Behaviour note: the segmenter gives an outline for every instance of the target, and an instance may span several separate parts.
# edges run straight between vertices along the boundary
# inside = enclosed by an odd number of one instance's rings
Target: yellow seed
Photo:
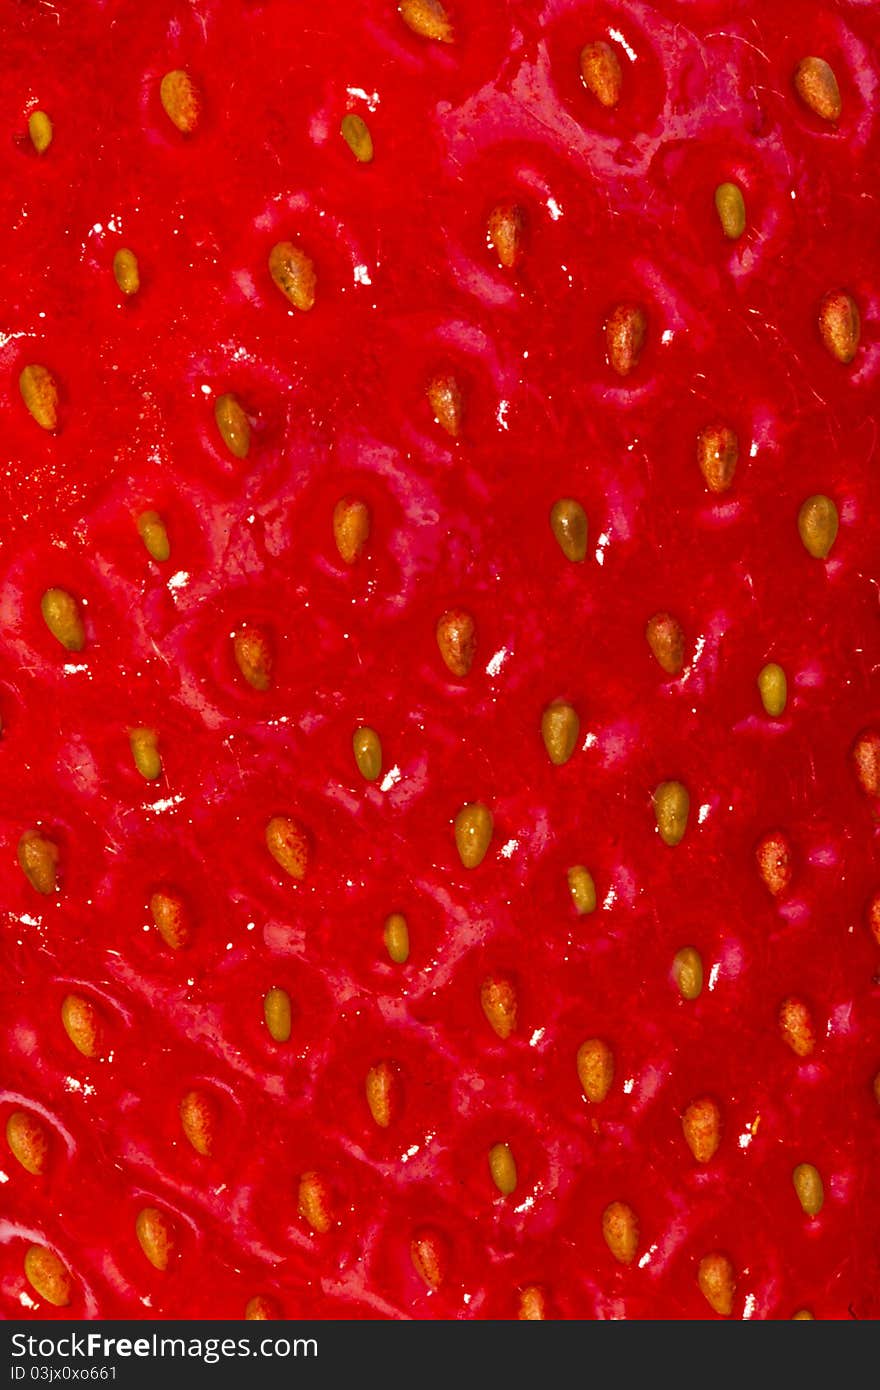
[[[453,29],[445,9],[440,0],[399,0],[398,11],[405,24],[417,35],[432,40],[445,43],[452,43],[454,36]]]
[[[474,869],[481,864],[488,850],[493,832],[493,816],[485,805],[475,802],[464,805],[455,817],[454,828],[455,841],[462,864],[466,869]]]
[[[31,1286],[42,1299],[56,1307],[66,1307],[71,1302],[72,1286],[69,1272],[59,1257],[46,1247],[33,1245],[26,1252],[24,1260],[24,1272]]]
[[[645,635],[651,652],[662,669],[669,675],[677,675],[681,672],[684,662],[684,633],[678,621],[667,612],[657,612],[647,622]]]
[[[292,1008],[290,996],[282,987],[271,987],[264,997],[264,1014],[266,1025],[270,1035],[274,1041],[281,1043],[287,1042],[291,1036],[292,1022]]]
[[[296,309],[302,312],[309,312],[314,307],[316,291],[316,275],[313,261],[299,248],[288,240],[276,244],[271,250],[268,261],[271,277],[278,288]]]
[[[201,105],[200,93],[188,74],[182,70],[172,70],[164,75],[160,84],[160,99],[165,113],[176,128],[184,134],[191,134],[196,128],[199,121]]]
[[[280,1306],[276,1300],[270,1296],[257,1294],[249,1299],[245,1309],[245,1320],[280,1320],[283,1316]]]
[[[770,831],[762,837],[755,849],[755,858],[759,875],[766,888],[774,897],[778,897],[789,887],[793,874],[793,848],[787,836],[782,831]]]
[[[587,1040],[579,1047],[577,1057],[577,1072],[585,1097],[592,1103],[601,1103],[606,1097],[612,1084],[615,1070],[614,1055],[610,1046],[603,1039],[593,1038]]]
[[[219,433],[228,451],[237,459],[245,459],[249,452],[251,440],[250,424],[247,416],[236,396],[230,393],[225,393],[217,398],[215,405],[215,419]]]
[[[17,851],[19,866],[34,889],[44,895],[50,895],[57,890],[59,851],[56,844],[36,830],[25,831],[20,838]]]
[[[804,547],[812,557],[824,560],[830,552],[837,536],[839,521],[837,507],[829,497],[822,495],[814,495],[803,502],[798,515],[798,529]]]
[[[384,1059],[372,1066],[367,1074],[365,1086],[367,1102],[372,1118],[379,1128],[388,1128],[399,1111],[400,1080],[394,1064]]]
[[[804,1001],[794,996],[790,996],[781,1003],[778,1012],[778,1022],[782,1038],[797,1056],[804,1057],[811,1055],[816,1047],[816,1030],[810,1009]]]
[[[586,556],[587,546],[588,526],[586,514],[581,504],[572,498],[563,498],[556,501],[551,508],[550,517],[551,530],[565,557],[570,561],[576,563],[583,562]]]
[[[358,162],[367,163],[372,161],[374,156],[374,150],[372,138],[366,122],[358,115],[353,113],[348,113],[343,118],[341,124],[341,135]]]
[[[132,757],[137,770],[145,780],[156,780],[161,776],[163,768],[161,756],[158,749],[158,736],[155,730],[147,728],[130,729],[129,738]]]
[[[717,495],[726,491],[732,486],[739,456],[739,442],[737,434],[728,424],[709,424],[698,434],[696,451],[698,465],[709,490]]]
[[[167,1270],[176,1252],[177,1242],[177,1233],[175,1224],[166,1213],[154,1207],[146,1207],[140,1211],[136,1219],[135,1227],[137,1239],[146,1258],[156,1269],[163,1272]]]
[[[787,701],[787,679],[783,668],[776,663],[769,663],[763,667],[758,676],[758,686],[764,710],[770,717],[777,718],[781,716],[785,709]]]
[[[798,95],[805,105],[823,120],[834,123],[840,118],[842,106],[838,82],[835,73],[825,59],[808,55],[799,62],[794,75],[794,84]]]
[[[615,1200],[604,1210],[602,1221],[602,1232],[609,1249],[616,1260],[622,1264],[631,1265],[637,1253],[639,1236],[639,1223],[636,1214],[628,1204]]]
[[[33,418],[40,427],[49,432],[54,431],[58,424],[58,391],[54,376],[47,368],[39,364],[29,364],[24,367],[19,376],[19,389],[24,403]]]
[[[494,250],[503,269],[513,269],[516,265],[521,253],[526,218],[523,209],[515,205],[501,204],[494,208],[489,217],[487,227],[487,241]]]
[[[654,793],[653,802],[658,831],[665,844],[672,846],[678,845],[684,837],[687,827],[689,811],[689,793],[682,783],[675,781],[668,781],[659,784]]]
[[[555,701],[546,707],[542,715],[541,728],[545,748],[552,763],[557,766],[563,765],[569,761],[576,747],[580,728],[579,718],[574,708],[566,702]]]
[[[150,896],[149,907],[153,921],[162,939],[169,948],[176,951],[185,948],[193,937],[193,922],[191,913],[186,902],[180,893],[173,889],[157,888]]]
[[[166,562],[170,556],[170,544],[166,527],[158,513],[152,510],[148,510],[139,515],[136,522],[139,535],[145,547],[152,558],[158,562]]]
[[[246,624],[234,633],[232,641],[233,656],[239,671],[247,683],[254,689],[264,693],[272,688],[274,673],[274,647],[270,635],[263,629],[252,624]]]
[[[795,1168],[792,1177],[794,1186],[798,1199],[805,1214],[812,1217],[818,1215],[824,1205],[824,1186],[820,1173],[814,1165],[806,1163],[802,1163]]]
[[[855,357],[860,343],[861,321],[859,307],[851,295],[844,290],[832,290],[823,297],[819,308],[818,325],[823,344],[831,356],[843,365],[848,365]]]
[[[179,1109],[182,1129],[185,1136],[194,1149],[203,1156],[210,1157],[214,1149],[219,1119],[217,1106],[212,1096],[204,1091],[195,1089],[188,1092],[181,1101]]]
[[[615,51],[607,42],[601,40],[587,43],[580,53],[580,66],[582,79],[586,87],[604,108],[613,108],[620,102],[623,84],[623,76],[619,60]]]
[[[330,1192],[324,1178],[316,1172],[312,1171],[303,1174],[300,1179],[298,1195],[298,1209],[300,1214],[316,1234],[325,1234],[330,1230],[333,1223]]]
[[[692,1101],[682,1116],[682,1127],[685,1140],[695,1159],[702,1164],[708,1163],[717,1151],[721,1141],[722,1119],[720,1107],[712,1097],[704,1096]]]
[[[516,987],[510,978],[503,976],[489,977],[482,982],[480,996],[483,1013],[496,1035],[504,1041],[517,1029],[518,1013],[518,1003]]]
[[[641,307],[629,304],[620,304],[612,311],[606,323],[606,350],[608,363],[619,376],[626,377],[638,366],[647,333],[648,324],[646,315]]]
[[[47,628],[60,644],[68,650],[78,652],[82,650],[85,644],[85,632],[78,602],[65,590],[58,588],[50,588],[44,592],[41,601],[41,612]]]
[[[97,1057],[103,1042],[103,1033],[102,1022],[94,1005],[88,1000],[79,995],[69,994],[62,1000],[61,1013],[62,1024],[68,1037],[77,1050],[88,1059]]]
[[[133,251],[128,248],[121,248],[114,254],[113,265],[113,271],[117,285],[121,292],[127,296],[133,296],[139,291],[140,285],[139,268],[137,259]]]
[[[44,154],[51,144],[53,137],[53,126],[50,117],[43,110],[36,110],[28,117],[28,131],[34,148],[38,154]]]
[[[384,925],[384,943],[390,959],[397,964],[403,964],[409,959],[410,947],[407,919],[401,913],[392,913],[387,918]]]
[[[594,880],[590,872],[582,864],[570,868],[567,875],[570,894],[574,907],[579,915],[588,915],[595,911],[597,904],[597,898]]]
[[[746,221],[746,211],[742,191],[736,183],[724,182],[717,187],[715,193],[715,205],[724,235],[732,241],[741,237],[745,229]]]
[[[701,1292],[715,1312],[723,1316],[731,1316],[736,1289],[736,1280],[732,1262],[724,1255],[716,1251],[703,1257],[698,1266],[697,1281]]]
[[[461,389],[456,378],[448,374],[442,374],[431,378],[426,387],[426,396],[438,424],[453,438],[459,437],[463,422],[463,406]]]
[[[520,1290],[518,1320],[545,1320],[547,1316],[547,1299],[544,1289],[538,1285],[530,1285]]]
[[[682,998],[686,1000],[694,1000],[701,994],[703,986],[703,969],[701,957],[698,951],[692,945],[680,949],[673,961],[673,974]]]
[[[476,625],[473,616],[467,610],[453,609],[443,613],[437,621],[435,632],[438,649],[445,664],[451,673],[458,677],[464,677],[471,671],[477,647]]]
[[[814,1320],[814,1316],[808,1309],[801,1309],[794,1314],[791,1320]]]
[[[441,1236],[435,1231],[429,1228],[425,1228],[415,1234],[410,1246],[411,1259],[414,1268],[427,1287],[434,1290],[438,1289],[445,1279],[447,1270],[447,1247]]]
[[[333,530],[335,543],[341,559],[348,565],[354,565],[360,557],[369,538],[371,529],[371,517],[369,508],[365,502],[358,498],[344,497],[335,504],[333,515]]]
[[[24,1111],[14,1111],[9,1116],[6,1126],[6,1138],[11,1153],[26,1171],[37,1176],[45,1172],[50,1152],[50,1139],[46,1126],[34,1115]]]
[[[355,730],[351,740],[354,751],[354,759],[357,764],[358,772],[369,782],[374,782],[382,770],[382,745],[375,729],[370,729],[365,725],[361,728]]]
[[[284,815],[276,815],[267,823],[265,834],[267,848],[272,856],[286,874],[298,881],[303,881],[309,868],[310,846],[309,835],[304,826],[295,818]]]
[[[489,1152],[489,1167],[492,1180],[500,1193],[504,1196],[509,1196],[515,1191],[517,1184],[517,1169],[515,1160],[509,1145],[505,1143],[496,1143]]]

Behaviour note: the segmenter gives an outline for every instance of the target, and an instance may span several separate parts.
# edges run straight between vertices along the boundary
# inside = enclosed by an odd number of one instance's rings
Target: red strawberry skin
[[[473,1],[451,8],[453,42],[436,44],[405,27],[392,3],[306,5],[209,3],[202,20],[181,0],[112,1],[64,11],[20,6],[4,29],[0,209],[5,295],[0,351],[3,543],[0,553],[0,1118],[30,1110],[50,1133],[45,1172],[32,1175],[4,1148],[0,1310],[5,1317],[239,1317],[258,1294],[298,1317],[516,1319],[522,1290],[540,1285],[553,1318],[714,1318],[696,1282],[700,1259],[721,1251],[736,1270],[735,1318],[876,1317],[879,1269],[877,948],[865,911],[880,882],[875,807],[852,773],[853,740],[880,719],[875,489],[877,168],[880,17],[863,5],[658,0],[650,27],[626,6],[606,4],[586,28],[583,7]],[[848,366],[826,352],[817,325],[822,296],[844,287],[861,309],[861,345]],[[280,240],[300,246],[316,267],[315,307],[298,313],[273,286],[266,258]],[[710,494],[695,460],[697,435],[721,419],[737,433],[740,457],[730,491]],[[825,56],[840,84],[841,119],[824,123],[798,100],[791,75],[807,53]],[[604,324],[618,303],[640,305],[648,326],[638,363],[625,379],[608,369]],[[467,676],[452,679],[437,656],[436,621],[451,608],[474,614],[478,648]],[[310,864],[301,882],[284,874],[266,850],[265,823],[281,811],[308,827]],[[606,110],[582,87],[578,54],[596,40],[618,43],[622,95]],[[827,561],[807,555],[796,529],[800,504],[818,493],[835,500],[841,527]],[[451,830],[457,810],[478,800],[493,812],[493,842],[477,870],[462,869]],[[36,894],[15,858],[21,834],[36,827],[59,846],[58,892]],[[39,1240],[71,1271],[71,1303],[53,1308],[24,1279],[24,1253]],[[27,363],[45,364],[59,384],[58,431],[40,430],[22,404],[17,379]],[[268,691],[242,682],[229,637],[247,623],[271,636],[275,667]],[[65,652],[45,628],[39,600],[54,585],[83,605],[85,647]],[[552,766],[540,738],[541,711],[560,698],[580,713],[579,745],[565,766]],[[158,85],[167,71],[187,70],[201,95],[197,128],[182,135],[163,113]],[[707,1094],[721,1107],[721,1145],[699,1165],[682,1137],[683,1111]],[[515,267],[503,268],[485,239],[488,215],[502,202],[523,208],[527,232]],[[776,900],[755,872],[755,846],[770,829],[789,836],[796,873]],[[339,561],[332,510],[347,495],[368,504],[371,536],[353,566]],[[644,640],[648,618],[674,612],[687,638],[682,676],[663,673]],[[672,848],[657,836],[650,797],[668,779],[691,794],[686,836]],[[558,498],[579,499],[590,526],[584,563],[565,560],[548,523]],[[164,947],[148,908],[161,884],[184,894],[192,928],[181,950]],[[590,1037],[612,1046],[615,1079],[601,1104],[584,1098],[575,1060]],[[167,1214],[177,1238],[167,1271],[145,1260],[134,1225],[144,1207]],[[502,1041],[485,1020],[479,990],[488,976],[515,982],[517,1027]],[[638,1256],[619,1265],[602,1239],[602,1212],[620,1201],[638,1216]],[[60,1023],[69,993],[98,1010],[102,1055],[78,1053]],[[790,996],[810,1003],[817,1047],[800,1058],[779,1037],[778,1006]],[[230,392],[252,424],[246,461],[218,444],[213,401]],[[194,1088],[210,1096],[215,1128],[209,1157],[182,1134],[179,1103]],[[436,374],[454,375],[462,390],[461,431],[438,430],[424,391]],[[371,1119],[364,1078],[384,1058],[397,1067],[394,1122]],[[298,1213],[299,1178],[313,1172],[326,1184],[331,1229],[317,1235]],[[742,187],[748,225],[735,243],[719,227],[713,191],[729,179]],[[383,777],[366,784],[352,759],[352,732],[366,724],[382,738]],[[147,784],[131,763],[129,730],[157,729],[163,776]],[[755,679],[769,660],[785,668],[789,702],[778,720],[764,715]],[[166,523],[171,557],[160,564],[141,545],[135,519],[149,508]],[[685,945],[702,955],[703,993],[683,1000],[671,964]],[[806,1218],[791,1183],[801,1162],[822,1174],[825,1206]],[[268,1035],[262,1000],[276,986],[293,1001],[289,1042]],[[359,165],[338,130],[347,110],[368,122],[375,158]],[[412,1240],[436,1232],[443,1277],[429,1286],[413,1268]],[[578,863],[594,875],[598,911],[577,917],[565,876]],[[516,1158],[517,1190],[500,1198],[487,1163],[497,1142]],[[408,918],[410,958],[391,963],[381,933],[391,911]],[[121,246],[136,252],[141,287],[122,296],[111,267]],[[54,141],[38,156],[26,134],[34,101],[52,117]]]

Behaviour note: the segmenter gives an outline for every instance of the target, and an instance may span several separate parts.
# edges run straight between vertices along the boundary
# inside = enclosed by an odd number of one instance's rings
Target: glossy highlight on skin
[[[879,1315],[877,944],[864,915],[880,884],[873,747],[877,707],[876,305],[879,16],[873,6],[817,0],[660,0],[648,6],[365,0],[361,6],[207,0],[91,0],[79,6],[17,5],[4,32],[0,206],[4,272],[0,592],[0,1140],[3,1156],[0,1311],[6,1317],[602,1318],[869,1319]],[[58,848],[55,892],[36,889],[17,858],[21,836],[34,831]],[[567,762],[548,757],[541,717],[555,700],[577,712],[577,738]],[[755,857],[766,835],[784,835],[793,873],[775,893]],[[657,833],[656,789],[685,787],[689,813],[666,822],[674,845]],[[468,614],[474,641],[438,644],[444,614]],[[158,890],[185,904],[185,944],[176,913],[150,911]],[[38,152],[30,116],[49,117],[53,139]],[[462,807],[486,816],[455,837]]]

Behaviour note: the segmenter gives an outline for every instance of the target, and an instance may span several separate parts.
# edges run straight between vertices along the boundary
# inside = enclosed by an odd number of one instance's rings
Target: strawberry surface
[[[0,612],[0,1027],[5,1061],[0,1079],[0,1296],[5,1317],[628,1318],[864,1318],[878,1315],[878,866],[877,294],[880,14],[860,0],[664,0],[656,4],[391,0],[266,0],[2,3],[0,232],[3,248]]]

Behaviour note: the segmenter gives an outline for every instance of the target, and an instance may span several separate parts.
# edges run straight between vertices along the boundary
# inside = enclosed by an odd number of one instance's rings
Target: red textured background
[[[700,1257],[721,1249],[738,1271],[734,1317],[874,1317],[880,1273],[877,949],[864,920],[877,881],[876,808],[856,785],[848,749],[879,712],[877,476],[880,14],[872,3],[730,0],[641,4],[455,0],[455,44],[432,45],[404,27],[391,0],[1,2],[0,7],[0,927],[0,1116],[30,1108],[51,1126],[51,1162],[39,1178],[0,1153],[0,1300],[5,1316],[55,1316],[24,1281],[23,1252],[34,1241],[54,1248],[74,1276],[69,1316],[239,1317],[253,1293],[273,1294],[289,1317],[516,1318],[519,1288],[540,1282],[556,1318],[713,1317],[694,1279]],[[265,258],[279,238],[302,244],[318,269],[316,308],[295,314],[270,281]],[[644,305],[649,333],[637,372],[622,382],[605,362],[603,323],[619,300]],[[729,494],[708,494],[694,457],[697,430],[721,418],[739,433],[741,460]],[[816,327],[820,298],[843,287],[859,302],[863,339],[850,368],[827,355]],[[264,695],[242,685],[228,638],[241,620],[264,623],[277,646],[276,686]],[[304,884],[282,878],[262,841],[266,819],[280,810],[309,825],[315,854]],[[795,97],[791,73],[804,54],[823,55],[838,73],[844,115],[825,126]],[[615,42],[625,73],[620,107],[604,112],[579,81],[579,49],[599,36]],[[474,613],[478,656],[467,679],[451,679],[433,641],[436,617],[453,603]],[[63,1033],[59,1003],[72,988],[98,1003],[107,1024],[108,1055],[89,1063]],[[54,583],[86,604],[87,646],[70,658],[43,627],[38,599]],[[19,835],[37,825],[61,845],[61,891],[41,899],[15,862]],[[60,432],[44,435],[23,409],[16,378],[27,361],[48,365],[62,390]],[[200,1158],[180,1133],[179,1098],[195,1084],[213,1090],[222,1116],[215,1156]],[[374,523],[367,553],[349,570],[333,547],[331,509],[346,492],[368,500]],[[159,883],[185,891],[196,926],[191,946],[172,953],[149,924],[148,896]],[[529,234],[520,268],[504,272],[485,243],[488,212],[506,198],[525,207]],[[700,1169],[681,1138],[683,1106],[709,1091],[725,1114],[721,1150]],[[806,555],[795,526],[801,501],[817,491],[835,498],[841,531],[827,563]],[[184,139],[160,109],[158,79],[180,65],[205,95],[201,128]],[[460,868],[451,818],[473,798],[493,808],[494,844],[479,870]],[[133,1224],[141,1206],[161,1206],[179,1225],[179,1256],[164,1275],[144,1260]],[[774,902],[757,876],[753,845],[767,829],[784,829],[796,849],[791,891]],[[580,712],[581,744],[566,767],[551,767],[540,739],[541,709],[560,696]],[[686,671],[669,680],[647,650],[644,623],[657,609],[674,612],[686,632]],[[363,1078],[380,1057],[400,1066],[404,1110],[386,1132],[370,1120]],[[675,850],[657,838],[650,792],[667,777],[689,786],[691,824]],[[582,1098],[574,1055],[594,1035],[615,1048],[616,1082],[601,1106]],[[480,1011],[480,981],[507,971],[520,989],[518,1032],[502,1043]],[[603,1244],[600,1213],[611,1200],[628,1201],[640,1218],[639,1260],[622,1269]],[[566,562],[547,524],[552,502],[576,496],[590,518],[587,562]],[[810,1001],[820,1038],[814,1057],[799,1061],[780,1040],[775,1013],[789,993]],[[213,397],[237,393],[253,422],[250,458],[231,460],[214,430]],[[425,381],[452,370],[464,386],[464,428],[454,442],[432,421]],[[296,1213],[298,1175],[314,1168],[333,1189],[334,1229],[315,1236]],[[410,1238],[427,1221],[447,1241],[448,1278],[430,1294],[411,1267]],[[350,735],[364,721],[382,734],[387,781],[368,787],[354,767]],[[712,192],[726,178],[743,186],[749,228],[736,244],[721,235]],[[166,774],[148,787],[130,764],[128,728],[158,728]],[[295,1001],[291,1043],[274,1045],[262,1022],[262,995],[276,983]],[[755,675],[771,659],[788,671],[789,708],[774,722],[761,711]],[[691,943],[703,954],[707,987],[683,1003],[669,974],[676,950]],[[148,505],[166,518],[173,554],[160,566],[142,548],[131,517]],[[826,1205],[814,1221],[800,1211],[790,1173],[803,1160],[821,1169]],[[491,1186],[486,1153],[500,1139],[515,1152],[520,1185],[506,1200]],[[346,109],[368,119],[376,159],[358,166],[338,132]],[[407,913],[413,950],[402,968],[387,960],[381,925],[391,910]],[[578,919],[567,896],[566,868],[590,866],[601,908]],[[124,303],[110,269],[120,245],[137,251],[143,288]],[[27,141],[27,113],[49,111],[56,138],[41,158]]]

